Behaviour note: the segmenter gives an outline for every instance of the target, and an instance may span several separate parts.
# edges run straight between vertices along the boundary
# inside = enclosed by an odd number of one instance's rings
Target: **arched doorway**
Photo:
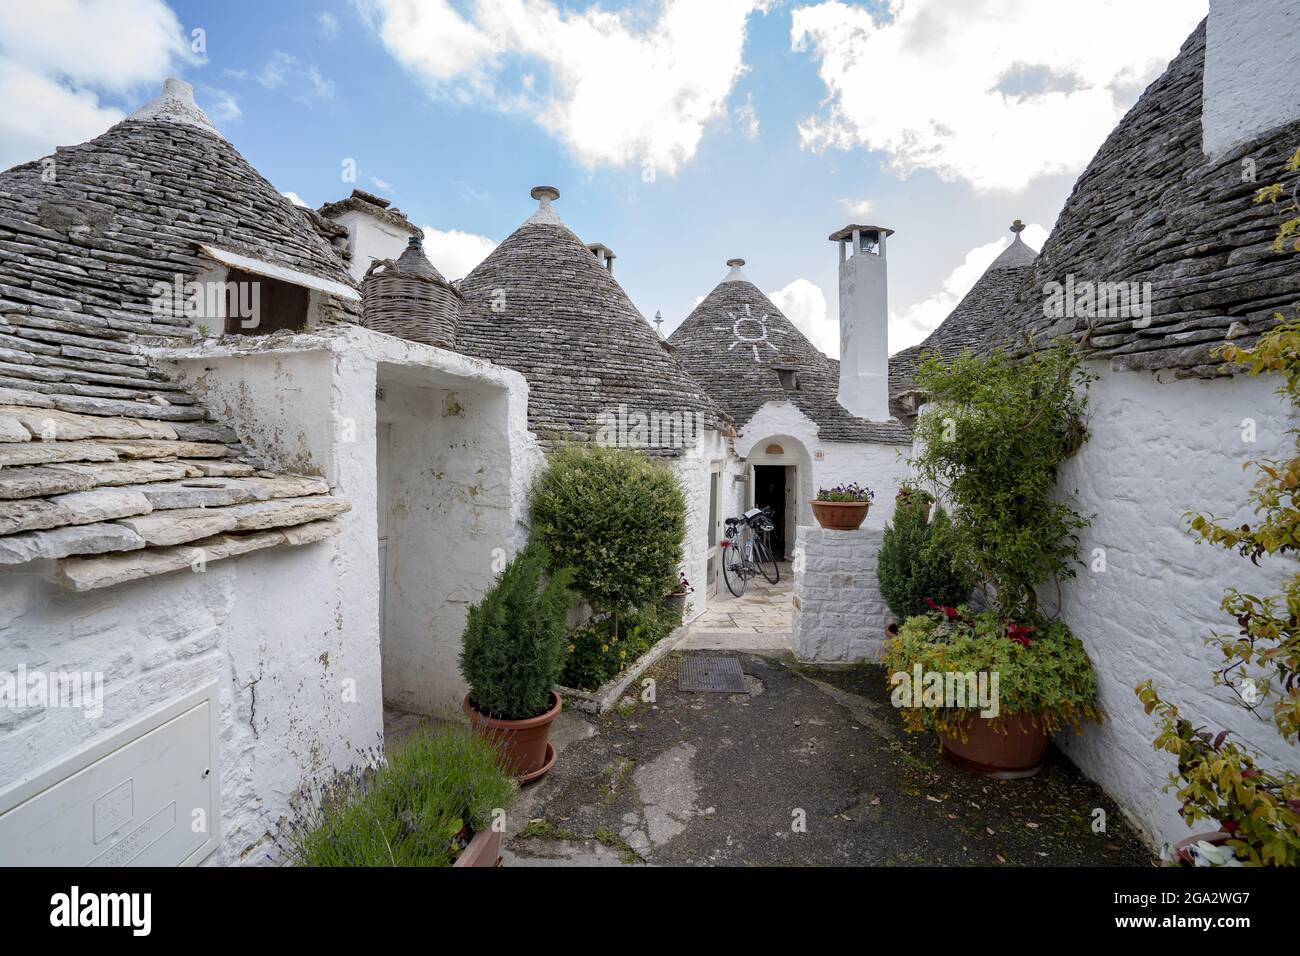
[[[750,507],[772,507],[776,526],[773,543],[779,557],[787,561],[792,557],[797,525],[811,520],[811,510],[807,503],[811,497],[812,475],[811,457],[802,442],[788,435],[774,435],[754,441],[744,456],[748,467],[747,502]]]

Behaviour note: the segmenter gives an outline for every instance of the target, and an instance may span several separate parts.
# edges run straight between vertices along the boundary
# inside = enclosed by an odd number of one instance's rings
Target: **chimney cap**
[[[617,257],[613,250],[601,243],[587,243],[586,248],[598,257],[613,259]]]
[[[534,200],[543,201],[557,201],[560,197],[560,193],[558,189],[552,186],[542,185],[531,188],[530,195]]]
[[[882,226],[858,224],[850,224],[833,233],[828,237],[830,241],[845,241],[851,239],[855,231],[865,234],[874,234],[885,237],[893,234],[894,230]]]

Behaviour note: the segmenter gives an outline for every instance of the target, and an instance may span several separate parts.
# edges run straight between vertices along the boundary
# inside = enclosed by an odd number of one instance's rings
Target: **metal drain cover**
[[[679,679],[679,687],[682,691],[723,693],[727,694],[748,693],[748,689],[738,658],[723,656],[685,655],[681,660]]]

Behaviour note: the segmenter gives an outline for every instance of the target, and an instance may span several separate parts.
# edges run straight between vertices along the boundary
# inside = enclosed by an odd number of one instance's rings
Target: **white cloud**
[[[423,248],[431,263],[451,282],[464,277],[496,247],[497,243],[484,236],[455,230],[439,230],[429,226],[423,226]]]
[[[289,200],[294,205],[300,207],[310,208],[308,203],[305,202],[296,192],[290,191],[285,191],[280,193]]]
[[[849,215],[858,218],[864,218],[870,215],[874,207],[873,201],[867,199],[858,199],[846,198],[841,200],[841,204]]]
[[[653,22],[636,10],[609,12],[596,5],[580,11],[562,9],[551,0],[477,0],[470,15],[462,15],[446,0],[370,0],[359,5],[395,58],[424,79],[435,95],[529,115],[564,142],[587,168],[641,163],[670,174],[694,156],[707,124],[727,116],[727,99],[745,68],[742,58],[748,14],[765,6],[767,0],[665,0]],[[512,81],[510,67],[523,67],[523,77]]]
[[[973,248],[965,256],[963,262],[951,271],[938,292],[899,311],[890,311],[889,344],[891,354],[921,342],[948,316],[980,278],[998,255],[1010,245],[1011,240],[1004,238]],[[1041,249],[1049,233],[1042,225],[1034,223],[1027,226],[1021,235],[1022,240],[1035,250]]]
[[[219,124],[223,122],[238,122],[242,117],[242,111],[238,104],[238,99],[236,95],[227,90],[215,87],[204,86],[202,91],[203,98],[206,102],[205,112],[215,121]]]
[[[384,191],[391,191],[395,188],[392,183],[381,178],[372,176],[369,181],[377,188]]]
[[[73,144],[95,137],[124,116],[123,111],[102,101],[103,96],[119,96],[150,87],[160,88],[162,79],[179,71],[182,65],[199,63],[175,15],[162,0],[45,0],[41,3],[0,3],[0,101],[9,106],[0,113],[0,169],[49,154],[56,146]]]
[[[734,119],[745,136],[752,141],[757,139],[760,131],[760,125],[752,99],[752,94],[747,94],[746,102],[734,111]]]
[[[225,69],[224,76],[245,81],[251,75],[254,80],[268,90],[286,89],[296,101],[310,106],[313,101],[332,98],[335,91],[334,83],[322,75],[314,64],[302,64],[297,57],[281,50],[274,50],[260,70],[253,74],[244,69]]]
[[[318,15],[317,22],[322,35],[329,39],[333,39],[338,35],[340,26],[337,18],[334,14],[327,12],[323,12]]]
[[[933,170],[946,180],[962,179],[980,191],[1017,191],[1037,177],[1080,171],[1141,89],[1159,74],[1206,11],[1206,0],[1095,0],[1049,3],[1031,0],[888,0],[889,17],[877,22],[866,8],[835,1],[794,9],[792,17],[792,48],[813,55],[828,93],[826,109],[800,123],[801,142],[810,149],[865,147],[886,152],[892,169],[904,176],[917,169]]]
[[[830,317],[826,295],[819,286],[799,277],[780,290],[768,293],[769,298],[812,343],[816,347],[831,358],[839,358],[839,332],[837,319]]]

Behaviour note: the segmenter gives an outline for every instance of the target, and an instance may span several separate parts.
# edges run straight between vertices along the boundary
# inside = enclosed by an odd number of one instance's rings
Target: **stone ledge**
[[[627,687],[651,666],[677,647],[687,636],[690,627],[683,624],[653,646],[627,669],[594,691],[587,691],[556,685],[554,690],[562,696],[567,706],[590,714],[601,714],[609,711],[622,696]]]

